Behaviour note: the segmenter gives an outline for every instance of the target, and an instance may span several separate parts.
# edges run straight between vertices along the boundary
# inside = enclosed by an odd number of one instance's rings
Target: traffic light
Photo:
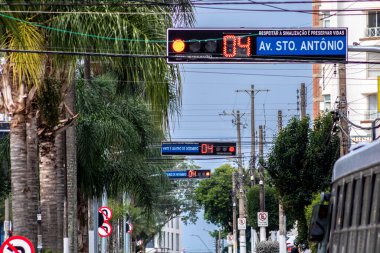
[[[224,63],[249,63],[272,62],[318,62],[343,63],[347,61],[347,28],[303,28],[299,29],[287,28],[260,29],[240,28],[235,29],[231,28],[224,29],[220,28],[211,28],[207,29],[199,28],[171,28],[167,30],[167,49],[168,63],[205,63],[209,62]]]
[[[211,176],[211,171],[209,170],[187,170],[187,178],[210,178]]]

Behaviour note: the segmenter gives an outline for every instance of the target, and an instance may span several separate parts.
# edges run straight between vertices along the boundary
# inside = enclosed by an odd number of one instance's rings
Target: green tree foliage
[[[1,137],[0,135],[0,179],[2,183],[0,185],[0,198],[1,200],[5,198],[9,193],[11,189],[10,174],[10,150],[9,139],[9,135],[8,135]]]
[[[305,118],[301,120],[295,118],[291,119],[289,123],[278,135],[268,161],[268,171],[272,181],[277,189],[279,194],[283,201],[287,217],[291,216],[298,221],[298,239],[302,242],[306,241],[308,230],[304,210],[311,202],[313,193],[321,191],[325,189],[330,179],[333,164],[338,157],[339,147],[339,142],[336,136],[331,135],[333,125],[333,121],[330,113],[322,116],[314,123],[313,129],[309,129],[309,119]]]
[[[277,193],[275,188],[267,184],[265,186],[265,211],[268,212],[269,219],[268,222],[268,227],[267,232],[271,231],[278,230],[278,225],[279,221],[278,214],[278,205],[279,203]],[[259,195],[260,189],[258,184],[248,189],[247,196],[248,204],[247,202],[248,212],[248,224],[254,228],[258,230],[257,221],[257,214],[260,210],[260,200]],[[290,216],[290,219],[287,219],[287,229],[291,229],[293,225],[293,221]]]
[[[204,209],[205,213],[204,216],[205,220],[221,227],[228,231],[232,231],[232,173],[234,169],[229,164],[225,164],[215,169],[210,179],[205,179],[200,182],[198,187],[195,192],[196,194],[196,198],[199,203]]]
[[[137,205],[152,208],[153,203],[170,187],[169,182],[162,172],[163,166],[168,166],[168,164],[149,162],[150,157],[159,157],[159,149],[152,145],[160,142],[163,137],[162,130],[156,126],[151,116],[151,112],[142,99],[136,98],[127,99],[119,95],[116,88],[117,81],[114,76],[107,74],[94,79],[90,87],[83,82],[78,82],[77,99],[77,106],[80,117],[77,127],[78,133],[78,182],[80,190],[89,196],[101,194],[104,186],[110,196],[116,196],[125,191],[132,195]]]

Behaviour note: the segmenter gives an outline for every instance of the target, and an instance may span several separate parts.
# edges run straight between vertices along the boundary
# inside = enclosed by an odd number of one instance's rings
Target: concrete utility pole
[[[219,115],[232,115],[235,119],[234,123],[236,124],[237,128],[237,152],[238,174],[237,179],[234,171],[232,178],[233,196],[233,242],[234,240],[233,247],[234,253],[238,253],[237,246],[237,233],[236,210],[236,195],[239,199],[239,218],[247,218],[245,204],[246,197],[243,184],[243,169],[242,162],[241,139],[241,135],[240,128],[241,128],[240,111],[239,110],[235,113],[229,113],[225,112]],[[240,253],[246,253],[246,245],[245,228],[244,230],[240,230],[239,234],[240,238]],[[236,188],[238,188],[238,194],[236,194]]]
[[[300,94],[300,117],[302,120],[305,116],[306,118],[306,92],[305,83],[301,83]]]
[[[280,249],[279,253],[286,253],[286,229],[285,218],[285,214],[282,203],[282,201],[280,198],[279,205],[279,249]],[[282,129],[282,112],[280,109],[278,112],[278,132],[279,134]]]
[[[238,165],[238,173],[239,195],[239,218],[246,218],[245,199],[246,198],[244,189],[243,180],[243,171],[242,160],[241,139],[241,131],[240,112],[238,109],[236,114],[237,136],[237,143]],[[246,253],[246,233],[245,229],[240,229],[239,231],[240,253]]]
[[[347,113],[346,80],[346,68],[345,64],[339,64],[339,101],[338,108],[340,116],[341,137],[340,140],[340,155],[342,156],[348,153],[349,143],[349,131],[347,117]]]
[[[232,178],[232,192],[233,210],[233,248],[233,253],[237,253],[237,229],[236,212],[236,183],[235,172],[233,169]]]
[[[256,162],[255,143],[255,95],[260,92],[264,91],[267,92],[271,90],[267,89],[254,89],[254,85],[251,85],[251,89],[247,90],[236,90],[236,92],[245,92],[250,95],[251,99],[251,156],[250,160],[251,178],[251,185],[252,187],[255,183],[256,179],[255,178],[255,166]]]
[[[260,200],[260,212],[265,212],[265,199],[264,180],[264,168],[262,164],[261,163],[263,159],[263,128],[261,124],[259,127],[259,159],[260,165],[259,170],[260,182],[259,180],[260,188],[260,196],[259,194]],[[260,241],[266,241],[266,227],[260,227]]]

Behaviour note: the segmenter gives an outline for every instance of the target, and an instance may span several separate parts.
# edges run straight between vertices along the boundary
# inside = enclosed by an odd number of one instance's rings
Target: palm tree
[[[39,55],[30,55],[19,53],[8,53],[2,55],[4,60],[1,65],[0,96],[0,111],[11,115],[10,144],[11,176],[12,202],[12,211],[13,217],[18,217],[13,219],[13,228],[14,234],[24,235],[30,239],[36,246],[37,238],[37,225],[36,221],[37,213],[37,195],[38,183],[33,156],[28,156],[27,152],[29,145],[27,145],[26,117],[31,110],[31,105],[34,98],[35,88],[39,86],[42,73],[42,63],[45,56]],[[2,48],[9,49],[41,50],[44,42],[39,29],[26,23],[16,22],[12,21],[8,18],[1,16],[0,19],[1,24],[0,29],[0,44]],[[12,17],[34,20],[27,14],[18,13]],[[25,7],[9,7],[8,10],[25,10]]]

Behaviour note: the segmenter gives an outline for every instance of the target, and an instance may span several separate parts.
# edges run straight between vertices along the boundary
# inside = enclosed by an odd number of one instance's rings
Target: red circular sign
[[[98,232],[99,236],[103,237],[107,237],[111,235],[112,231],[112,227],[110,223],[108,221],[104,221],[101,227],[98,228]]]
[[[111,219],[112,217],[112,212],[110,208],[106,206],[101,206],[103,207],[99,207],[98,212],[102,214],[104,218],[104,221],[107,221]]]
[[[30,240],[25,237],[21,236],[13,236],[9,238],[8,238],[2,245],[0,249],[0,253],[18,253],[22,252],[23,253],[35,253],[35,250],[33,245]]]
[[[265,213],[261,212],[263,213],[259,213],[259,219],[263,221],[265,221],[267,218],[267,214],[264,212]]]

